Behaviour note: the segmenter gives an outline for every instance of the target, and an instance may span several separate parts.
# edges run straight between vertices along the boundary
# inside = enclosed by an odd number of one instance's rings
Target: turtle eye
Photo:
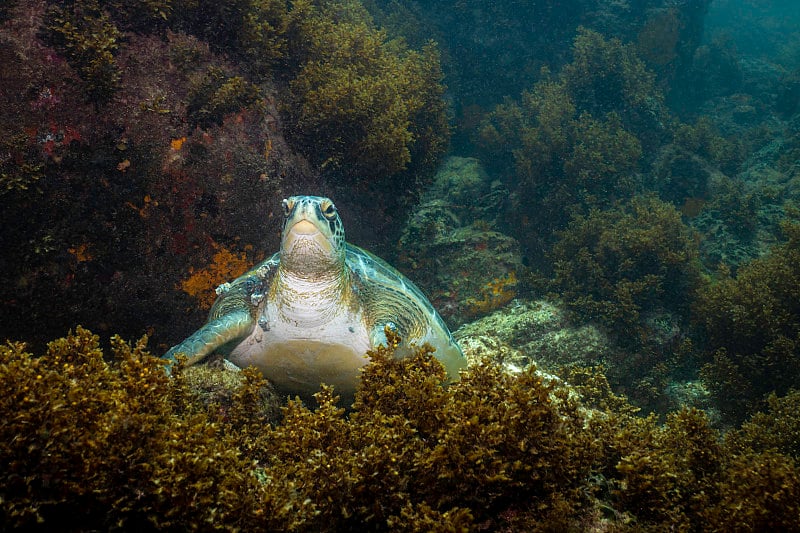
[[[295,204],[295,200],[292,198],[288,198],[290,199],[283,199],[282,204],[284,212],[284,217],[288,217],[291,213],[294,208]]]
[[[327,219],[331,220],[335,218],[337,212],[334,204],[330,201],[326,201],[321,204],[320,208],[323,214]]]

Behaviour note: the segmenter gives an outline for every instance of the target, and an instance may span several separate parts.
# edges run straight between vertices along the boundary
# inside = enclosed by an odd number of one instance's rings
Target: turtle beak
[[[297,250],[308,250],[309,247],[318,249],[317,253],[332,254],[332,246],[330,242],[315,224],[308,220],[303,218],[294,223],[288,230],[285,235],[285,241],[283,247],[286,252],[291,253]]]
[[[308,220],[302,219],[296,223],[291,227],[290,232],[296,235],[314,235],[315,233],[319,233],[319,229],[312,223]]]

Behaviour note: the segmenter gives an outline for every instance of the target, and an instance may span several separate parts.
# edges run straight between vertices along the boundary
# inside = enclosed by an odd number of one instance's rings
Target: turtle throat
[[[292,226],[285,232],[281,248],[281,268],[284,272],[296,278],[306,280],[310,282],[323,282],[325,278],[339,278],[344,268],[344,254],[321,232],[310,222],[306,220],[301,220]]]
[[[329,322],[340,314],[342,303],[350,300],[349,293],[349,277],[345,268],[340,267],[336,270],[317,270],[312,274],[307,270],[296,271],[284,265],[282,260],[278,270],[274,293],[276,297],[276,306],[283,319],[299,327],[316,327]]]

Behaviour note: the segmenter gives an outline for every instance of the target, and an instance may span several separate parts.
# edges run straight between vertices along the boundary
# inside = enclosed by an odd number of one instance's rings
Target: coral
[[[719,274],[717,281],[699,294],[694,309],[695,320],[702,325],[707,336],[706,349],[709,361],[703,369],[703,375],[724,413],[733,420],[738,421],[761,405],[765,396],[773,391],[780,395],[786,394],[791,387],[795,387],[800,379],[797,326],[800,313],[800,224],[785,222],[783,226],[787,240],[773,248],[769,254],[740,267],[735,277],[724,271]]]
[[[212,242],[214,253],[210,263],[201,269],[190,269],[190,277],[180,282],[179,288],[189,295],[195,298],[199,307],[205,310],[210,309],[216,298],[215,289],[222,283],[235,279],[246,271],[252,265],[248,260],[245,252],[235,253],[222,245]]]

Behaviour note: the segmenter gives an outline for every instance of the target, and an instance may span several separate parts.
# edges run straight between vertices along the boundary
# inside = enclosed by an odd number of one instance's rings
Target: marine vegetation
[[[65,56],[86,83],[89,95],[98,102],[108,102],[118,87],[121,76],[116,58],[126,31],[162,34],[168,29],[190,33],[212,43],[215,50],[228,53],[241,60],[250,80],[211,70],[193,89],[188,108],[192,124],[204,127],[220,122],[223,115],[251,104],[261,96],[256,83],[275,81],[288,88],[284,110],[290,126],[290,137],[312,162],[324,169],[343,167],[360,178],[395,174],[410,167],[429,174],[449,139],[438,50],[432,42],[415,52],[400,40],[391,40],[373,24],[371,17],[359,1],[301,0],[290,5],[274,0],[239,0],[228,2],[150,0],[139,10],[126,1],[75,0],[66,4],[53,3],[48,11],[45,35]],[[146,27],[143,19],[157,22]]]
[[[702,376],[725,415],[733,422],[740,421],[747,415],[762,407],[766,396],[772,392],[783,395],[800,383],[800,340],[797,335],[800,318],[800,223],[785,221],[782,226],[787,240],[773,247],[769,253],[740,267],[734,276],[723,269],[717,281],[700,292],[694,308],[695,319],[704,329],[707,339],[708,362],[702,370]]]
[[[149,0],[142,2],[132,2],[128,0],[74,0],[67,2],[48,2],[49,6],[44,23],[43,36],[63,54],[85,83],[88,96],[100,103],[109,101],[119,86],[121,76],[116,58],[123,36],[123,31],[128,29],[141,30],[146,27],[150,32],[159,27],[158,21],[164,22],[171,11],[170,0]]]
[[[22,337],[43,347],[50,336],[34,329],[40,297],[55,298],[64,305],[47,308],[48,324],[62,331],[80,322],[110,336],[111,316],[125,315],[117,331],[129,337],[150,330],[156,343],[173,343],[204,313],[179,289],[191,266],[198,270],[213,262],[210,241],[238,251],[250,244],[267,251],[277,245],[272,202],[287,190],[325,190],[350,199],[352,224],[379,235],[385,252],[410,208],[410,203],[448,141],[437,50],[431,46],[415,51],[381,33],[355,1],[341,14],[335,8],[338,2],[227,1],[131,0],[16,1],[11,4],[0,37],[0,195],[7,200],[1,225],[6,251],[0,259],[6,282],[0,298],[4,303],[3,338]],[[358,115],[340,116],[290,84],[314,61],[316,82],[306,76],[303,86],[335,97],[334,80],[350,83],[344,71],[348,61],[359,66],[371,89],[363,88]],[[327,54],[318,31],[343,40],[327,43],[343,54],[340,62],[324,64],[314,53]],[[302,133],[291,119],[306,116],[292,104],[304,101],[311,107]],[[69,250],[88,244],[92,259],[78,262]],[[373,43],[379,56],[363,56],[362,43]],[[398,174],[376,174],[386,164]],[[338,131],[328,120],[347,126]]]
[[[433,164],[446,147],[449,134],[444,108],[442,78],[436,46],[431,42],[419,51],[410,51],[402,41],[390,41],[384,32],[375,28],[367,11],[356,1],[339,2],[302,0],[294,3],[287,32],[292,36],[292,55],[295,74],[289,83],[290,101],[286,109],[292,124],[289,137],[300,145],[311,160],[323,168],[343,167],[361,177],[378,178],[405,170],[413,162],[416,169],[431,173]]]
[[[664,395],[670,383],[670,377],[678,375],[692,353],[692,345],[684,341],[689,324],[689,305],[702,281],[697,242],[691,229],[682,222],[680,213],[670,204],[651,196],[639,197],[606,210],[592,209],[587,216],[576,215],[564,230],[557,232],[557,239],[550,253],[554,268],[549,287],[579,321],[599,324],[619,348],[608,353],[609,378],[617,386],[622,386],[637,403],[662,412],[669,399]]]
[[[288,44],[286,35],[287,15],[287,3],[282,0],[228,0],[221,2],[210,0],[172,0],[176,7],[169,18],[169,26],[175,30],[193,35],[207,43],[216,51],[232,55],[240,60],[241,65],[256,82],[268,79],[273,69],[285,59]]]
[[[651,128],[650,133],[658,133],[657,121],[663,118],[662,96],[655,84],[655,76],[639,57],[633,45],[624,44],[617,38],[608,39],[598,32],[579,27],[572,49],[573,60],[562,68],[560,76],[568,93],[576,104],[579,113],[588,112],[597,118],[612,112],[620,116],[625,127],[643,139]]]
[[[638,186],[637,172],[645,154],[651,154],[664,135],[662,98],[654,83],[654,77],[636,55],[632,46],[623,44],[617,39],[607,39],[593,31],[582,29],[573,42],[573,59],[556,76],[544,71],[542,78],[530,91],[524,91],[519,102],[508,100],[490,113],[480,128],[477,143],[498,176],[513,176],[513,180],[506,178],[515,202],[537,205],[537,220],[522,220],[515,236],[532,249],[548,246],[551,232],[566,226],[571,210],[586,214],[589,208],[609,206],[614,200],[631,196]]]
[[[12,10],[16,7],[17,1],[15,0],[6,0],[0,8],[0,23],[10,19]]]
[[[283,109],[289,125],[289,137],[315,165],[327,170],[343,168],[345,175],[355,172],[359,178],[396,174],[410,165],[428,172],[446,146],[449,134],[444,110],[442,78],[436,46],[430,43],[418,51],[409,50],[404,42],[389,39],[385,32],[376,28],[369,14],[359,1],[301,0],[287,4],[273,0],[239,0],[223,3],[202,1],[188,4],[171,19],[173,26],[214,43],[219,49],[242,58],[255,82],[274,77],[288,88]]]
[[[682,222],[680,213],[671,205],[652,196],[637,197],[608,210],[593,209],[587,216],[577,215],[563,231],[558,232],[551,256],[554,266],[554,277],[551,285],[573,312],[583,319],[596,321],[618,335],[625,345],[638,347],[645,337],[643,316],[662,308],[688,318],[688,304],[701,279],[697,246],[690,229]]]
[[[105,363],[97,335],[78,327],[74,334],[50,343],[44,356],[34,358],[21,344],[7,344],[0,349],[0,375],[7,386],[0,401],[3,418],[0,452],[4,466],[2,477],[2,529],[35,527],[79,530],[140,527],[179,528],[193,523],[196,528],[208,528],[220,524],[241,522],[242,527],[254,527],[258,510],[264,503],[259,496],[261,485],[252,469],[252,460],[244,456],[235,443],[232,423],[247,427],[246,418],[229,421],[196,410],[187,402],[192,395],[181,378],[170,380],[159,363],[144,350],[146,338],[132,346],[115,337],[111,341],[114,364]],[[257,410],[243,415],[259,417]]]
[[[227,380],[191,379],[190,370],[176,366],[170,379],[163,371],[163,363],[147,353],[145,338],[132,345],[115,336],[111,341],[111,361],[106,361],[97,336],[81,328],[50,344],[44,354],[36,358],[17,342],[0,347],[0,416],[0,459],[6,467],[0,474],[0,525],[5,528],[115,529],[143,528],[201,530],[362,531],[588,530],[604,525],[623,532],[660,528],[796,530],[800,474],[792,456],[797,446],[771,446],[781,428],[757,419],[724,442],[699,410],[673,412],[662,426],[655,417],[637,418],[622,397],[612,395],[606,381],[589,370],[571,374],[582,384],[574,390],[531,371],[510,376],[488,360],[475,366],[456,384],[444,388],[445,371],[425,346],[410,358],[399,360],[391,355],[400,340],[390,335],[389,346],[371,352],[356,401],[349,413],[336,405],[335,391],[324,386],[316,397],[319,406],[313,410],[291,399],[277,421],[264,401],[266,381],[250,369],[234,380],[230,394],[207,394],[207,387],[219,388]],[[784,400],[774,400],[784,425],[797,428],[797,410],[782,408]]]
[[[187,97],[187,118],[192,126],[207,128],[213,125],[221,125],[225,116],[246,108],[257,109],[262,96],[258,86],[249,82],[242,77],[229,75],[217,66],[209,66],[202,76],[197,76],[192,80]]]
[[[499,309],[524,292],[524,269],[518,241],[500,231],[497,222],[508,193],[499,181],[492,182],[477,159],[450,156],[440,165],[431,185],[422,196],[406,223],[396,247],[398,251],[397,264],[423,291],[450,327],[455,328],[472,319]]]

